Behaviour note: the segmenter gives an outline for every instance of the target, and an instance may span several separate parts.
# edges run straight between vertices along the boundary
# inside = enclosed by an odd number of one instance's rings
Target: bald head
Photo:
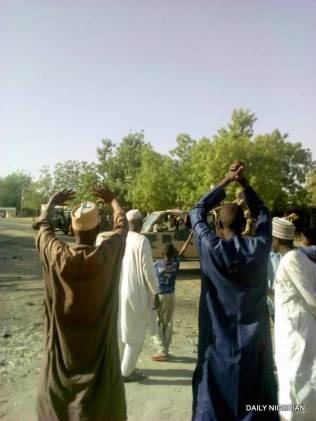
[[[219,219],[218,223],[220,229],[226,231],[230,231],[237,235],[241,235],[245,228],[246,222],[244,215],[244,212],[241,206],[231,203],[233,204],[224,204],[221,208],[218,215]]]

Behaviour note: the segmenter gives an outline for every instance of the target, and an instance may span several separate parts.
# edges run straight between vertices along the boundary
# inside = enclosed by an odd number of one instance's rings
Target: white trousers
[[[134,370],[136,367],[138,359],[143,347],[143,343],[133,343],[135,344],[120,343],[119,346],[120,346],[121,364],[121,370],[122,376],[126,377],[130,375]]]

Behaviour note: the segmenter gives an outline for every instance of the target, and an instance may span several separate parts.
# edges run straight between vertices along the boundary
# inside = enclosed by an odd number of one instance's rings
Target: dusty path
[[[43,284],[39,260],[34,248],[33,233],[28,226],[17,221],[11,222],[0,220],[0,376],[1,380],[0,399],[0,419],[7,421],[27,421],[36,420],[34,406],[37,378],[41,365],[43,334]],[[138,366],[146,372],[148,378],[140,383],[126,384],[126,390],[129,421],[162,421],[166,420],[179,421],[191,420],[191,380],[196,358],[197,312],[199,289],[199,276],[197,271],[184,270],[180,274],[177,285],[177,305],[175,317],[174,338],[171,351],[173,355],[170,362],[162,363],[152,362],[150,357],[155,350],[148,336]],[[186,268],[190,269],[190,265],[186,264]]]

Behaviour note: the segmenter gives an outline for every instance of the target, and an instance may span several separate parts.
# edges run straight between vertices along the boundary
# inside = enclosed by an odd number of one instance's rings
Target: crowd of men
[[[201,271],[201,293],[199,307],[199,330],[197,364],[193,377],[192,421],[224,420],[302,420],[311,421],[316,419],[316,242],[315,231],[309,229],[304,247],[294,248],[295,225],[285,218],[271,218],[267,208],[245,177],[245,165],[237,160],[231,166],[226,176],[196,204],[190,213],[187,223],[192,230],[193,239],[199,251]],[[46,328],[45,355],[38,391],[37,412],[40,421],[119,421],[127,419],[124,382],[142,381],[146,375],[135,366],[143,346],[147,324],[160,349],[153,361],[166,361],[168,357],[175,303],[175,281],[179,266],[179,258],[186,246],[178,253],[170,243],[165,249],[164,259],[154,265],[149,240],[141,234],[142,216],[136,208],[126,213],[108,187],[102,186],[94,190],[97,199],[111,204],[113,211],[113,234],[106,239],[98,237],[99,221],[97,205],[90,201],[73,207],[71,216],[76,245],[72,247],[57,239],[49,218],[55,206],[62,205],[75,196],[73,191],[65,190],[52,196],[47,207],[35,225],[38,230],[36,244],[42,263],[45,281]],[[225,187],[234,182],[242,188],[243,202],[225,203]],[[275,348],[276,378],[270,324],[270,314],[267,303],[268,294],[274,297]],[[215,229],[210,229],[206,215],[216,208]],[[246,226],[250,219],[254,227]]]

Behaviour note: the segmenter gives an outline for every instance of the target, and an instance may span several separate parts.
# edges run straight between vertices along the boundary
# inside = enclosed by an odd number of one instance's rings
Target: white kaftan
[[[279,383],[279,405],[304,405],[304,412],[294,411],[280,412],[285,420],[316,421],[316,415],[316,264],[309,259],[302,251],[296,249],[289,252],[282,258],[276,275],[275,292],[275,349]]]
[[[154,300],[154,295],[158,293],[159,285],[152,258],[151,246],[149,241],[145,236],[135,232],[129,231],[127,236],[125,252],[122,264],[120,283],[120,303],[119,326],[119,335],[122,342],[130,344],[142,343],[145,339],[146,325],[149,320]]]

